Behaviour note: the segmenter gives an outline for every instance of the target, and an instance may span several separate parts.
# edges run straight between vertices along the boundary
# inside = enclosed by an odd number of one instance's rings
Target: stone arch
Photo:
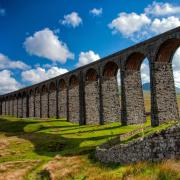
[[[68,117],[70,122],[79,123],[79,113],[80,109],[79,104],[79,83],[78,79],[76,75],[71,75],[70,79],[69,80],[69,87],[68,92],[69,94],[68,99],[69,97],[68,102],[68,107],[69,117]]]
[[[9,97],[9,115],[11,115],[12,117],[13,113],[13,98],[11,94]]]
[[[6,103],[5,107],[6,105],[6,115],[9,115],[9,97],[7,95],[6,98],[5,103],[6,101],[5,105]]]
[[[152,81],[152,94],[152,107],[153,105],[152,112],[153,110],[152,117],[152,123],[153,125],[157,125],[169,120],[178,119],[179,119],[179,115],[177,101],[175,87],[173,72],[172,63],[173,57],[176,51],[180,45],[180,39],[172,38],[163,42],[159,47],[156,53],[152,67],[152,77],[151,75]]]
[[[123,78],[122,83],[123,88],[122,97],[122,106],[123,118],[122,120],[124,124],[140,124],[146,122],[146,117],[144,101],[142,85],[141,72],[141,67],[142,63],[146,57],[144,53],[138,52],[132,52],[127,58],[124,65],[125,69],[123,73]]]
[[[16,118],[17,117],[18,111],[18,103],[17,94],[14,95],[13,104],[13,114]]]
[[[19,91],[18,96],[18,112],[17,113],[19,118],[22,118],[22,95]]]
[[[29,94],[29,117],[34,117],[34,108],[35,110],[34,104],[35,102],[34,101],[35,97],[34,99],[34,93],[33,89],[30,89]]]
[[[61,118],[66,118],[67,120],[67,88],[66,83],[64,79],[60,79],[58,85],[59,89],[58,87],[58,117]]]
[[[104,123],[116,122],[120,122],[121,112],[120,100],[119,96],[118,83],[117,79],[118,65],[114,62],[110,62],[106,63],[103,70],[102,85],[102,99],[103,109]]]
[[[57,116],[57,104],[56,100],[57,94],[56,86],[55,82],[51,82],[49,86],[49,117],[52,118],[56,118]]]
[[[98,75],[96,70],[92,68],[91,68],[87,70],[85,76],[85,104],[86,120],[86,124],[99,124],[100,120],[99,105],[99,92],[98,79]]]
[[[43,85],[41,89],[41,117],[44,118],[48,118],[48,109],[49,111],[48,106],[48,87],[45,85]]]
[[[40,104],[40,91],[38,87],[36,87],[35,90],[35,117],[40,117],[40,112],[41,110],[40,107],[41,109]]]

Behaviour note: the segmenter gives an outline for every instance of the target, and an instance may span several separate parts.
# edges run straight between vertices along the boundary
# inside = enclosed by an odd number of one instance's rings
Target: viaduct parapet
[[[146,57],[149,61],[151,93],[151,122],[154,127],[168,120],[179,119],[172,65],[172,59],[175,52],[180,45],[180,27],[169,31],[145,41],[89,64],[64,74],[40,83],[0,96],[0,114],[16,116],[22,118],[28,117],[51,118],[66,118],[67,121],[74,122],[81,124],[103,124],[111,122],[120,121],[125,125],[132,124],[139,124],[146,121],[145,109],[143,95],[140,71],[141,64]],[[117,77],[118,70],[120,70],[121,88],[121,95],[119,96]]]

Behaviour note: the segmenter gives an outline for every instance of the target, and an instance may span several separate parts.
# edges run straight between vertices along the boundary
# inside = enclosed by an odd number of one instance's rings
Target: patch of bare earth
[[[40,163],[40,161],[34,160],[32,161],[21,161],[9,162],[1,163],[0,166],[0,180],[24,180],[25,177],[29,171]]]

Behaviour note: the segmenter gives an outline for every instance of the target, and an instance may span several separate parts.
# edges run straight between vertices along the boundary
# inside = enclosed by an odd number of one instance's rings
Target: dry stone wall
[[[99,96],[98,85],[98,81],[86,81],[85,84],[85,102],[88,102],[85,105],[86,119],[85,117],[86,121],[86,124],[99,124],[100,120],[100,115],[99,110],[100,112],[99,101]]]
[[[121,112],[120,101],[118,89],[118,85],[116,76],[112,76],[114,77],[103,77],[102,88],[102,93],[103,107],[104,123],[116,122],[120,122]]]
[[[51,91],[49,94],[49,117],[51,118],[55,118],[57,113],[57,109],[56,98],[56,91]]]
[[[107,143],[99,147],[97,147],[96,152],[96,156],[101,162],[106,163],[119,163],[123,165],[126,164],[134,163],[144,161],[160,161],[166,159],[180,157],[180,126],[176,125],[166,130],[164,130],[159,133],[155,133],[146,137],[142,139],[140,139],[130,142],[127,144],[117,144],[113,146],[111,146]]]

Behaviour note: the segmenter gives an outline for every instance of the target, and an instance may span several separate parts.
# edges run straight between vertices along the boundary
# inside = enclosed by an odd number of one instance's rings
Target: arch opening
[[[105,66],[103,72],[103,76],[106,77],[112,77],[117,75],[118,69],[118,65],[116,63],[112,62],[108,62]]]

